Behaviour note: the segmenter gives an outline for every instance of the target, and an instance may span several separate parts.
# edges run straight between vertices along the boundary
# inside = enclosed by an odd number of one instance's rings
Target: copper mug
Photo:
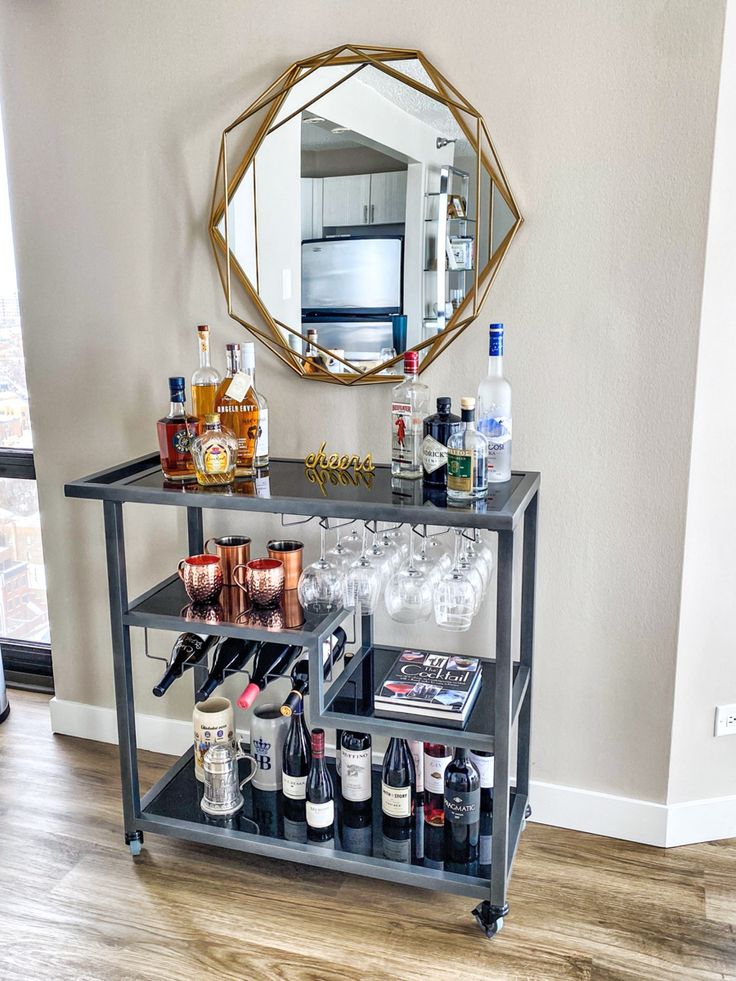
[[[223,582],[226,587],[234,584],[233,571],[236,566],[247,563],[250,559],[250,549],[251,539],[243,536],[227,536],[218,538],[213,537],[206,541],[204,547],[204,553],[217,555],[221,561],[223,574]],[[214,552],[210,552],[210,544],[214,542]]]
[[[221,560],[216,556],[205,554],[201,554],[187,557],[178,563],[178,573],[184,585],[186,591],[193,603],[213,603],[219,597],[223,584],[223,576]]]
[[[233,571],[236,584],[247,594],[254,605],[261,607],[269,607],[278,604],[283,594],[285,576],[283,563],[279,560],[268,558],[261,558],[250,561],[244,565],[236,567]],[[239,580],[237,575],[240,568],[244,569],[245,583]]]
[[[279,560],[283,563],[285,572],[285,580],[284,589],[288,591],[297,588],[302,569],[302,562],[304,546],[302,542],[294,540],[270,540],[267,545],[268,553],[270,558]]]

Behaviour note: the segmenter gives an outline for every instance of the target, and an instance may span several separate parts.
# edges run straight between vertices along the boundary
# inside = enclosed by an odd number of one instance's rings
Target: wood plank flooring
[[[664,850],[530,824],[523,837],[512,880],[509,917],[499,937],[488,943],[471,920],[472,900],[193,845],[148,834],[142,856],[134,862],[122,841],[116,747],[50,735],[46,696],[11,691],[12,715],[0,728],[0,981],[141,981],[220,979],[227,981],[402,981],[500,979],[590,979],[594,981],[736,979],[736,841]],[[141,753],[141,780],[147,787],[168,767],[169,758]]]

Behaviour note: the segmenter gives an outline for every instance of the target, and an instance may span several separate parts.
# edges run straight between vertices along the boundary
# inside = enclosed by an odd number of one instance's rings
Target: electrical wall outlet
[[[736,704],[716,706],[714,735],[717,736],[732,734],[736,735]]]

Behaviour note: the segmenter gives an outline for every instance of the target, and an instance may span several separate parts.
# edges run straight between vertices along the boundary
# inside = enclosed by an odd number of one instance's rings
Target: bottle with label
[[[448,439],[447,484],[447,495],[448,503],[465,503],[486,495],[488,486],[487,479],[487,442],[485,437],[475,429],[475,398],[466,397],[461,399],[462,429]]]
[[[205,431],[193,439],[191,450],[197,481],[201,486],[224,485],[233,483],[235,479],[238,442],[233,433],[222,428],[219,414],[213,413],[204,416]]]
[[[466,868],[478,863],[479,855],[480,798],[481,794],[480,776],[470,757],[468,748],[459,747],[445,771],[444,804],[444,832],[446,869],[452,872],[453,866]]]
[[[447,483],[447,444],[450,437],[462,429],[462,420],[451,412],[451,398],[441,397],[437,399],[437,413],[426,418],[423,424],[422,461],[424,486],[446,489]]]
[[[153,696],[162,697],[174,681],[183,675],[185,669],[196,664],[206,664],[209,651],[217,647],[222,638],[186,632],[179,635],[174,643],[167,665],[167,669],[161,679],[152,689]]]
[[[413,822],[416,780],[414,762],[406,740],[394,737],[390,741],[384,757],[382,771],[381,800],[384,828],[395,831],[410,829]]]
[[[370,810],[372,806],[372,740],[370,734],[348,731],[342,731],[340,742],[341,791],[346,810]]]
[[[306,785],[311,763],[310,734],[303,717],[303,702],[300,698],[295,705],[290,718],[290,725],[284,745],[282,760],[282,772],[283,776],[282,789],[285,799],[285,816],[295,821],[303,819],[306,799]]]
[[[269,460],[269,413],[267,399],[256,389],[255,360],[255,344],[247,341],[243,346],[243,364],[245,372],[249,374],[252,380],[252,389],[258,405],[258,431],[255,450],[255,466],[257,470],[264,470],[268,468]]]
[[[306,818],[309,841],[327,841],[334,837],[334,822],[335,812],[333,784],[325,763],[325,734],[323,729],[317,727],[312,731],[311,740],[312,758],[306,784]]]
[[[210,364],[209,329],[208,325],[201,325],[197,328],[199,344],[199,367],[193,374],[191,379],[192,393],[192,402],[194,415],[202,417],[215,411],[215,398],[222,379],[220,373]]]
[[[423,755],[424,744],[422,740],[406,740],[413,759],[415,770],[415,783],[416,807],[424,806],[424,793],[425,789],[424,780]]]
[[[157,434],[162,472],[168,481],[183,482],[195,479],[195,469],[191,454],[191,445],[193,438],[201,433],[203,424],[198,417],[187,414],[185,404],[185,380],[182,376],[169,377],[170,405],[169,414],[157,421]]]
[[[422,475],[422,460],[421,437],[424,418],[428,412],[429,388],[418,380],[419,357],[417,351],[407,351],[404,356],[404,380],[392,390],[391,420],[392,434],[391,476],[408,479],[419,479]]]
[[[425,792],[425,820],[430,824],[440,828],[444,822],[444,777],[446,768],[452,760],[453,754],[452,748],[444,744],[426,742],[424,746],[423,761]]]
[[[512,412],[511,387],[503,372],[504,334],[504,324],[496,323],[489,326],[489,369],[487,377],[480,383],[478,391],[478,429],[486,437],[488,444],[487,466],[489,483],[509,481],[511,474],[512,434]]]
[[[488,751],[475,750],[471,750],[470,754],[470,758],[479,772],[481,784],[481,812],[484,813],[492,814],[493,806],[494,762],[494,754]]]
[[[254,392],[251,376],[242,369],[241,344],[227,344],[226,349],[227,373],[218,390],[215,401],[216,412],[220,415],[222,425],[234,433],[238,442],[236,476],[255,476],[255,453],[258,433],[259,419],[258,402]]]

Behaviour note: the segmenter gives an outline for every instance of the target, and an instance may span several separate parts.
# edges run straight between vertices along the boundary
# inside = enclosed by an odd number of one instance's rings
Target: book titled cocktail
[[[378,687],[374,699],[375,716],[397,718],[416,721],[420,718],[453,728],[464,727],[482,684],[482,671],[479,659],[460,655],[438,654],[407,649],[402,651]]]

